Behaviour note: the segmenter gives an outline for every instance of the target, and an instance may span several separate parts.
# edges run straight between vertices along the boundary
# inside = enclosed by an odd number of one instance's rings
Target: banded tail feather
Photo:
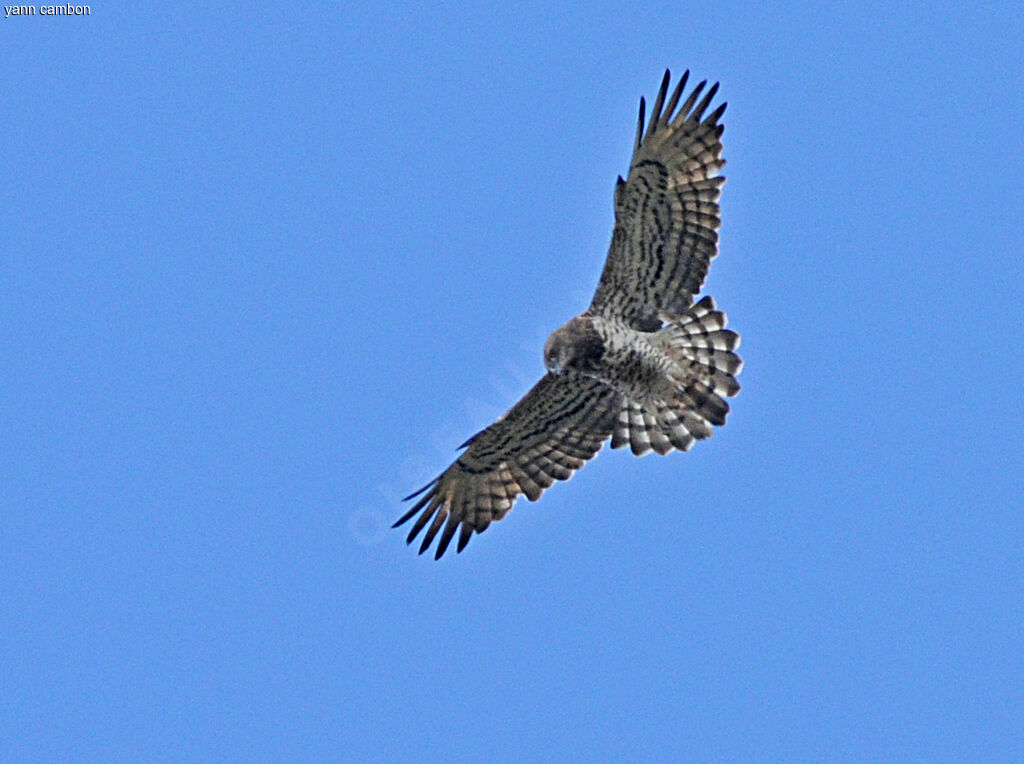
[[[740,338],[736,332],[726,329],[727,316],[717,308],[713,299],[708,295],[681,315],[672,317],[672,323],[654,334],[654,343],[676,363],[666,376],[663,396],[642,403],[628,402],[619,413],[612,439],[612,449],[629,445],[634,454],[641,455],[651,451],[664,455],[675,449],[685,451],[691,448],[695,440],[710,438],[714,427],[724,425],[730,408],[724,397],[734,397],[741,388],[735,377],[742,370],[742,360],[734,351],[739,345]]]

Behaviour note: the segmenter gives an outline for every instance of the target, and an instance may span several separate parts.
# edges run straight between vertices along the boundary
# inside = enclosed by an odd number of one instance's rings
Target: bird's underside
[[[680,106],[688,71],[669,95],[667,71],[647,123],[642,100],[629,176],[615,185],[615,222],[609,254],[594,298],[587,310],[555,331],[544,346],[544,358],[548,373],[502,417],[462,445],[467,449],[439,476],[408,498],[420,498],[394,525],[399,526],[420,513],[407,538],[410,543],[426,528],[419,552],[423,553],[440,533],[435,558],[441,558],[458,530],[460,553],[472,536],[507,514],[520,494],[535,502],[554,481],[568,479],[610,439],[613,448],[629,446],[636,455],[686,450],[724,424],[729,407],[724,399],[740,390],[735,378],[743,363],[734,352],[740,336],[725,328],[726,318],[709,296],[694,304],[717,248],[722,159],[723,104],[704,117],[719,85],[712,86],[701,98],[706,82],[699,83]]]

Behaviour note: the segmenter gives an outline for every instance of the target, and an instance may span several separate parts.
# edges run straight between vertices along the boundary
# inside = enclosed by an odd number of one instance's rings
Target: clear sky
[[[586,3],[568,4],[94,3],[89,18],[0,18],[0,686],[0,754],[4,758],[434,758],[543,760],[645,757],[903,760],[1024,759],[1024,363],[1024,68],[1022,4]],[[535,504],[520,500],[509,517],[438,563],[405,546],[399,499],[444,469],[463,440],[510,406],[542,372],[543,339],[590,300],[611,234],[613,180],[627,169],[639,96],[653,97],[665,67],[723,83],[726,159],[721,250],[706,285],[743,336],[743,387],[726,427],[687,454],[642,457],[609,450]]]

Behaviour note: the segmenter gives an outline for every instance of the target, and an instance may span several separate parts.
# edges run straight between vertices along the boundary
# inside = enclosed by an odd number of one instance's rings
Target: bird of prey
[[[735,353],[740,335],[726,329],[726,318],[709,295],[694,303],[718,249],[723,127],[720,122],[726,103],[704,116],[718,89],[717,83],[704,93],[706,81],[697,84],[681,102],[689,71],[669,93],[670,73],[666,71],[647,123],[642,97],[628,178],[618,178],[615,190],[615,223],[606,263],[590,307],[550,334],[542,353],[547,372],[511,410],[460,446],[466,449],[444,472],[405,500],[421,497],[393,526],[398,527],[420,512],[407,538],[410,544],[425,527],[421,555],[441,532],[434,559],[441,558],[458,529],[460,553],[473,535],[506,516],[521,493],[534,502],[555,480],[567,480],[611,438],[612,449],[629,445],[634,455],[686,450],[724,424],[729,407],[723,397],[736,395],[742,361]]]

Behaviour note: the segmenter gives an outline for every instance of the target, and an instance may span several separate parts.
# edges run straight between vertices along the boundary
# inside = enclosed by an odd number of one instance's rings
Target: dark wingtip
[[[662,81],[659,87],[659,92],[656,100],[663,102],[668,90],[668,86],[671,80],[670,70],[666,68]]]
[[[694,110],[692,117],[695,120],[702,120],[704,112],[710,104],[719,89],[719,83],[715,82],[705,94],[701,101]]]
[[[433,492],[431,492],[421,498],[404,514],[390,527],[397,528],[406,522],[416,514],[427,502],[433,496]],[[435,478],[434,480],[412,494],[402,500],[406,501],[422,494],[423,492],[432,487],[438,482],[439,478]]]
[[[439,560],[443,555],[447,549],[457,528],[459,527],[460,522],[453,513],[448,517],[448,521],[443,531],[435,553],[435,560]]]
[[[706,79],[697,84],[686,99],[680,110],[681,114],[687,120],[692,119],[692,109],[707,83]]]
[[[639,112],[634,147],[634,152],[639,147],[642,141],[644,125],[646,104],[644,97],[641,95],[639,106]]]
[[[429,496],[423,498],[397,520],[392,526],[392,528],[397,528],[406,522],[418,512],[422,508]]]
[[[426,507],[411,529],[406,542],[410,543],[418,534],[433,514],[437,511],[441,503],[438,499],[436,491],[432,491],[420,499],[399,521],[398,524],[403,523],[425,506]]]
[[[430,526],[427,530],[424,537],[419,551],[421,555],[429,547],[448,515],[445,511],[439,510]]]
[[[657,94],[651,113],[646,135],[649,135],[653,133],[661,119],[662,108],[664,104],[670,81],[670,72],[667,68]]]
[[[434,521],[427,530],[422,540],[418,553],[422,555],[429,547],[441,524],[444,520],[443,514],[439,513],[434,517]]]
[[[447,534],[444,534],[435,551],[434,557],[435,561],[439,560],[444,554],[450,542],[451,536]]]
[[[468,543],[473,533],[473,527],[466,523],[464,523],[460,532],[460,536],[455,553],[461,553]]]
[[[440,480],[440,476],[435,478],[419,489],[410,494],[402,499],[400,501],[407,501],[421,494],[428,489],[434,485]]]
[[[705,120],[706,124],[715,124],[721,117],[724,113],[729,102],[724,102],[714,110]]]
[[[663,121],[667,124],[671,122],[684,87],[687,81],[690,72],[687,70],[678,82],[665,108],[663,115]]]

